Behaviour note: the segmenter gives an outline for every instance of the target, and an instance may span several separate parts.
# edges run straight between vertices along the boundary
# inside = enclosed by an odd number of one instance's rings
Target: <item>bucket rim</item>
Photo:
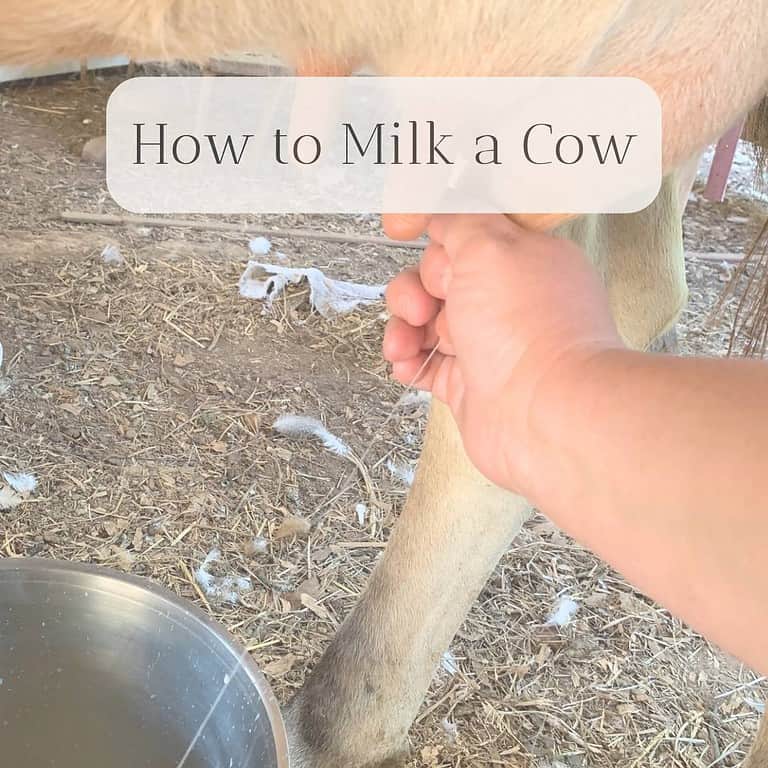
[[[267,680],[243,645],[228,632],[223,625],[211,617],[190,601],[178,596],[166,587],[144,577],[96,564],[46,558],[23,557],[0,557],[0,584],[12,580],[8,577],[18,573],[29,581],[29,577],[42,577],[33,581],[51,581],[53,576],[58,576],[55,582],[70,581],[73,586],[84,587],[84,583],[79,583],[72,577],[98,578],[147,595],[166,604],[180,617],[190,619],[212,634],[232,656],[233,663],[239,661],[253,686],[258,692],[268,718],[275,747],[277,768],[290,768],[287,731],[277,698]],[[122,597],[128,597],[127,591]]]

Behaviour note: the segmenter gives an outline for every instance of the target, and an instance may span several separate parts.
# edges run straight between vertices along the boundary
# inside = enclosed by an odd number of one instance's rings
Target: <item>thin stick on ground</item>
[[[67,210],[60,213],[60,219],[70,223],[92,224],[111,226],[139,226],[173,228],[181,228],[206,231],[235,232],[244,234],[267,234],[274,238],[299,239],[309,239],[324,242],[363,244],[395,248],[424,249],[428,243],[423,240],[395,241],[384,237],[363,235],[351,233],[340,233],[298,228],[272,229],[268,230],[248,224],[237,224],[228,222],[135,216],[94,213]]]

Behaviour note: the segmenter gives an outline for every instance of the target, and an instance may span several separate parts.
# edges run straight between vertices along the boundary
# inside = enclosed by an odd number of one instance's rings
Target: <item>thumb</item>
[[[426,231],[429,221],[429,216],[422,214],[384,214],[382,217],[382,223],[385,233],[391,238],[397,240],[407,240],[417,238]]]
[[[428,233],[431,240],[442,245],[451,260],[461,253],[470,243],[491,241],[512,242],[525,234],[525,230],[503,214],[453,214],[451,215],[439,215],[432,218],[429,224]]]

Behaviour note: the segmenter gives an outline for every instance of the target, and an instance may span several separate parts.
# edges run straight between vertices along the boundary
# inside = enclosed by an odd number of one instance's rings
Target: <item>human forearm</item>
[[[763,363],[666,357],[616,350],[598,354],[571,376],[555,372],[546,380],[533,409],[534,478],[533,501],[560,526],[611,563],[640,588],[732,652],[754,665],[765,667],[762,637],[768,628],[768,570],[764,569],[768,529],[768,368]]]

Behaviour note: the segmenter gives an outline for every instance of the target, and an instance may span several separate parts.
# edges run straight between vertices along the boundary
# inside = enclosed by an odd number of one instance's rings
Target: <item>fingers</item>
[[[391,317],[387,323],[385,330],[383,344],[383,355],[386,360],[393,363],[406,361],[418,356],[427,348],[426,339],[426,326],[413,327],[399,317]]]
[[[412,386],[418,389],[431,391],[434,396],[447,403],[455,412],[464,394],[464,385],[460,369],[455,358],[437,353],[429,359],[429,353],[424,352],[419,357],[393,365],[393,377],[407,386]]]
[[[441,300],[445,299],[450,278],[450,263],[445,249],[439,243],[431,243],[424,251],[419,267],[419,272],[421,283],[428,293]]]
[[[426,390],[432,390],[435,382],[441,379],[440,373],[442,369],[444,374],[444,366],[452,364],[453,358],[446,358],[439,351],[430,358],[431,351],[423,351],[413,358],[393,363],[392,370],[393,377],[404,385]]]
[[[391,313],[404,318],[413,325],[423,325],[436,314],[439,308],[439,300],[444,299],[448,280],[449,261],[444,249],[439,244],[430,244],[425,250],[418,268],[411,268],[401,273],[390,282],[386,292],[387,303]]]
[[[382,223],[385,233],[391,238],[397,240],[407,240],[417,238],[425,232],[429,221],[429,216],[420,214],[386,214],[382,216]]]
[[[477,238],[512,240],[524,234],[524,230],[507,217],[500,214],[476,214],[468,215],[453,214],[433,216],[430,221],[427,232],[432,242],[439,243],[450,255],[459,252],[466,243]]]
[[[386,302],[391,314],[402,319],[412,326],[421,326],[425,325],[436,316],[440,308],[440,302],[425,289],[417,269],[413,268],[401,273],[392,280],[386,290]]]
[[[440,352],[447,356],[453,356],[456,354],[448,325],[446,312],[441,310],[432,326],[432,331],[431,335],[435,338],[435,343],[439,343]]]
[[[432,320],[426,325],[416,327],[409,325],[401,317],[391,317],[387,322],[384,332],[383,353],[385,359],[392,363],[410,359],[423,352],[432,350],[439,341],[440,351],[446,354],[453,354],[453,350],[450,344],[445,344],[437,334],[437,320]],[[442,312],[437,316],[438,320],[442,316]]]
[[[431,384],[431,390],[434,396],[448,404],[455,415],[457,414],[464,396],[465,388],[461,369],[455,358],[446,357],[434,374]]]

